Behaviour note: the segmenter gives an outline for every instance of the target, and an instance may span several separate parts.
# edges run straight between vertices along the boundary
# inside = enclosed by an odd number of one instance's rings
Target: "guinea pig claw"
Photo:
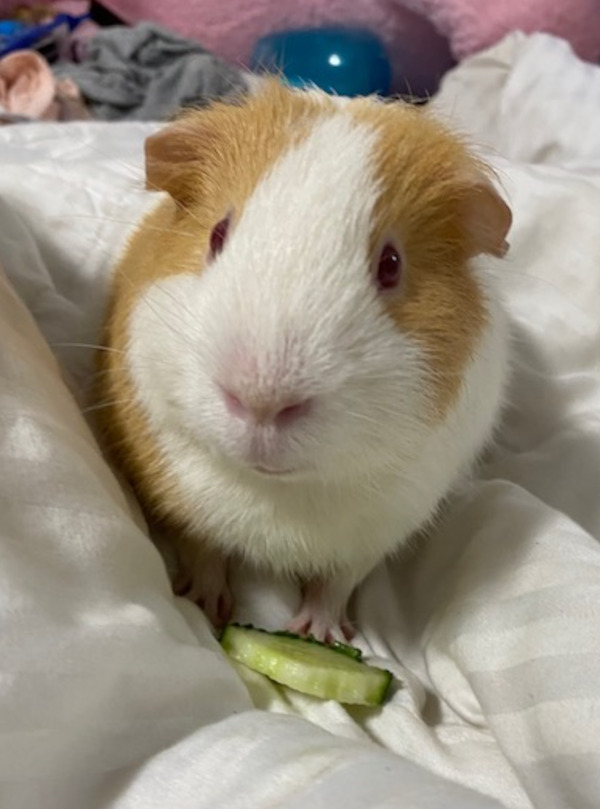
[[[347,618],[344,618],[340,624],[340,628],[345,640],[350,641],[355,637],[356,631],[354,627]]]
[[[176,595],[184,596],[200,608],[214,627],[218,628],[228,621],[232,613],[233,601],[227,575],[227,560],[223,555],[214,549],[206,546],[201,539],[186,535],[178,537],[178,551],[179,570],[173,581],[173,590]]]
[[[335,581],[310,581],[303,587],[303,600],[299,612],[288,624],[286,628],[290,631],[300,635],[311,636],[320,641],[331,644],[336,641],[346,642],[354,636],[355,631],[346,614],[346,606],[350,595],[353,589],[353,582],[343,580]]]
[[[232,613],[233,602],[229,588],[227,587],[221,593],[218,600],[218,612],[219,618],[222,624],[226,623],[230,620]]]
[[[306,636],[311,633],[309,632],[311,624],[310,620],[305,617],[302,612],[293,619],[287,623],[285,629],[290,632],[302,636]]]
[[[172,588],[175,595],[180,596],[185,596],[191,588],[192,582],[191,578],[185,571],[179,571],[172,582]]]
[[[204,613],[212,625],[216,628],[222,627],[231,617],[233,602],[230,590],[228,586],[224,584],[220,592],[213,591],[197,595],[193,600]]]
[[[336,620],[330,616],[321,615],[317,613],[313,615],[308,615],[306,610],[302,609],[300,613],[286,625],[286,630],[302,636],[311,636],[320,641],[326,643],[331,644],[337,641],[348,641],[356,634],[348,621],[344,616],[341,620]]]

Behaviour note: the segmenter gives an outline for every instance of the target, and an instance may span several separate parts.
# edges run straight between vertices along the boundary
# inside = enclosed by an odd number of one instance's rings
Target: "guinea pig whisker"
[[[124,350],[106,346],[89,343],[63,342],[58,343],[51,343],[49,344],[52,349],[59,348],[63,348],[86,349],[90,350],[116,354],[126,357],[128,353]],[[165,367],[170,367],[168,363],[156,358],[146,357],[141,357],[141,359],[146,359],[153,367],[159,364]],[[108,369],[94,371],[95,375],[105,374],[110,373]]]
[[[113,154],[102,149],[95,145],[90,144],[90,148],[97,154],[117,164],[126,170],[130,178],[138,183],[141,191],[144,189],[144,184],[145,179],[144,175],[145,173],[143,168],[140,164],[130,163],[120,158],[115,157]]]
[[[109,402],[103,402],[85,407],[80,411],[83,415],[119,405],[130,405],[134,403],[134,399],[131,398],[127,399],[114,400]]]
[[[177,328],[171,323],[160,315],[154,306],[151,305],[146,296],[142,294],[139,298],[161,322],[165,326],[177,337],[181,339],[191,347],[196,349],[189,337],[184,331]],[[163,289],[163,292],[167,292],[169,298],[175,303],[178,308],[183,308],[184,311],[193,316],[193,314],[185,305],[182,301],[178,299]],[[121,268],[120,275],[126,281],[134,291],[137,291],[137,287],[125,272]]]
[[[49,344],[51,348],[82,348],[101,351],[111,352],[126,355],[124,350],[106,346],[88,343],[66,342],[61,342],[57,343],[53,343]]]
[[[379,423],[376,418],[371,417],[366,414],[353,411],[349,410],[346,410],[347,415],[357,420],[361,420],[370,424],[377,424]]]
[[[118,224],[129,225],[136,228],[141,222],[129,221],[112,217],[101,216],[92,214],[70,214],[71,218],[76,219],[89,219],[98,221],[111,222]],[[166,233],[186,236],[191,238],[198,235],[188,231],[178,230],[170,228],[165,228],[155,227],[145,224],[144,229],[160,233]]]
[[[110,375],[114,373],[114,368],[102,368],[98,369],[94,369],[91,373],[91,378],[95,380],[100,380],[110,376]],[[154,367],[154,363],[149,363],[144,369],[151,371]],[[119,366],[120,370],[123,370],[123,365]],[[164,367],[166,368],[169,366],[165,365]]]
[[[128,171],[130,177],[138,183],[139,190],[152,190],[158,192],[164,193],[164,189],[149,181],[145,176],[145,171],[140,168],[136,168],[133,164],[128,164],[124,161],[106,153],[94,146],[93,149],[99,154],[113,161]],[[194,212],[180,201],[173,198],[174,202],[180,210],[188,215],[197,222],[201,224],[200,220]]]
[[[141,299],[160,320],[166,326],[177,336],[187,341],[190,339],[183,332],[176,329],[164,319],[160,317],[159,313],[152,307],[144,296],[141,296]],[[115,262],[116,258],[109,249],[109,245],[99,245],[99,252],[105,257],[111,267]],[[178,300],[169,293],[168,293],[178,308],[182,308],[193,317],[193,313],[187,308],[184,301]],[[125,272],[121,271],[120,276],[126,280],[133,290],[137,291],[137,287],[131,280]]]
[[[189,342],[188,336],[175,328],[163,318],[159,314],[150,304],[145,296],[141,295],[141,299],[157,317],[166,326],[177,336]],[[185,301],[176,299],[171,293],[163,289],[163,292],[171,298],[178,308],[190,315],[193,321],[195,317],[194,313],[187,307]],[[118,258],[110,251],[108,244],[99,246],[99,251],[107,260],[109,266],[113,266]],[[121,268],[120,275],[131,287],[136,292],[138,288]]]
[[[53,351],[58,348],[63,348],[84,349],[96,352],[103,352],[126,358],[128,353],[124,350],[90,343],[61,342],[59,343],[49,343],[50,347]],[[114,372],[114,368],[92,368],[89,372],[89,380],[92,385],[96,382],[109,376]],[[169,363],[158,358],[140,356],[139,359],[145,361],[145,365],[148,370],[153,371],[159,366],[169,370],[171,366]]]

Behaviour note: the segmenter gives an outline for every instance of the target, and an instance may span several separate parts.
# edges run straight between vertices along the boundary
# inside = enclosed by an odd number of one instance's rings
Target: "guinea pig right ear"
[[[153,191],[165,191],[184,207],[191,202],[197,185],[197,178],[194,182],[194,165],[199,166],[202,142],[202,128],[199,124],[199,112],[181,118],[147,138],[145,144],[146,189]]]

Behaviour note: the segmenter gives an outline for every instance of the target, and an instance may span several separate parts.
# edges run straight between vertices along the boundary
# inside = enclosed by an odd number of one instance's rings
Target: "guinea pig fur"
[[[289,90],[273,79],[243,100],[186,112],[146,141],[147,189],[164,192],[132,238],[114,274],[98,395],[106,403],[103,422],[107,441],[150,516],[165,527],[181,558],[178,588],[202,605],[213,623],[227,619],[231,606],[226,567],[233,556],[300,581],[304,604],[288,628],[324,639],[352,635],[345,609],[352,591],[374,566],[423,526],[488,441],[497,419],[507,376],[508,333],[488,256],[504,256],[512,214],[491,183],[489,169],[425,109],[367,98],[340,100],[321,93]]]

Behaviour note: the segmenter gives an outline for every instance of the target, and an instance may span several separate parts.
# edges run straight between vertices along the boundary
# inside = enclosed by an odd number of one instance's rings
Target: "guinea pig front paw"
[[[302,636],[311,636],[320,641],[331,644],[337,641],[345,642],[349,641],[354,637],[355,631],[349,621],[345,618],[340,621],[330,621],[321,615],[314,615],[303,609],[286,626],[286,630]]]
[[[218,628],[227,623],[231,616],[233,607],[233,600],[227,577],[227,561],[218,551],[210,550],[186,543],[186,546],[179,548],[179,570],[173,582],[173,590],[176,595],[185,597],[198,605],[214,627]]]
[[[302,636],[311,636],[320,641],[330,643],[337,641],[345,642],[350,640],[355,636],[355,631],[347,616],[346,607],[349,595],[348,588],[316,581],[310,583],[304,588],[302,605],[299,612],[286,626],[286,630]]]

